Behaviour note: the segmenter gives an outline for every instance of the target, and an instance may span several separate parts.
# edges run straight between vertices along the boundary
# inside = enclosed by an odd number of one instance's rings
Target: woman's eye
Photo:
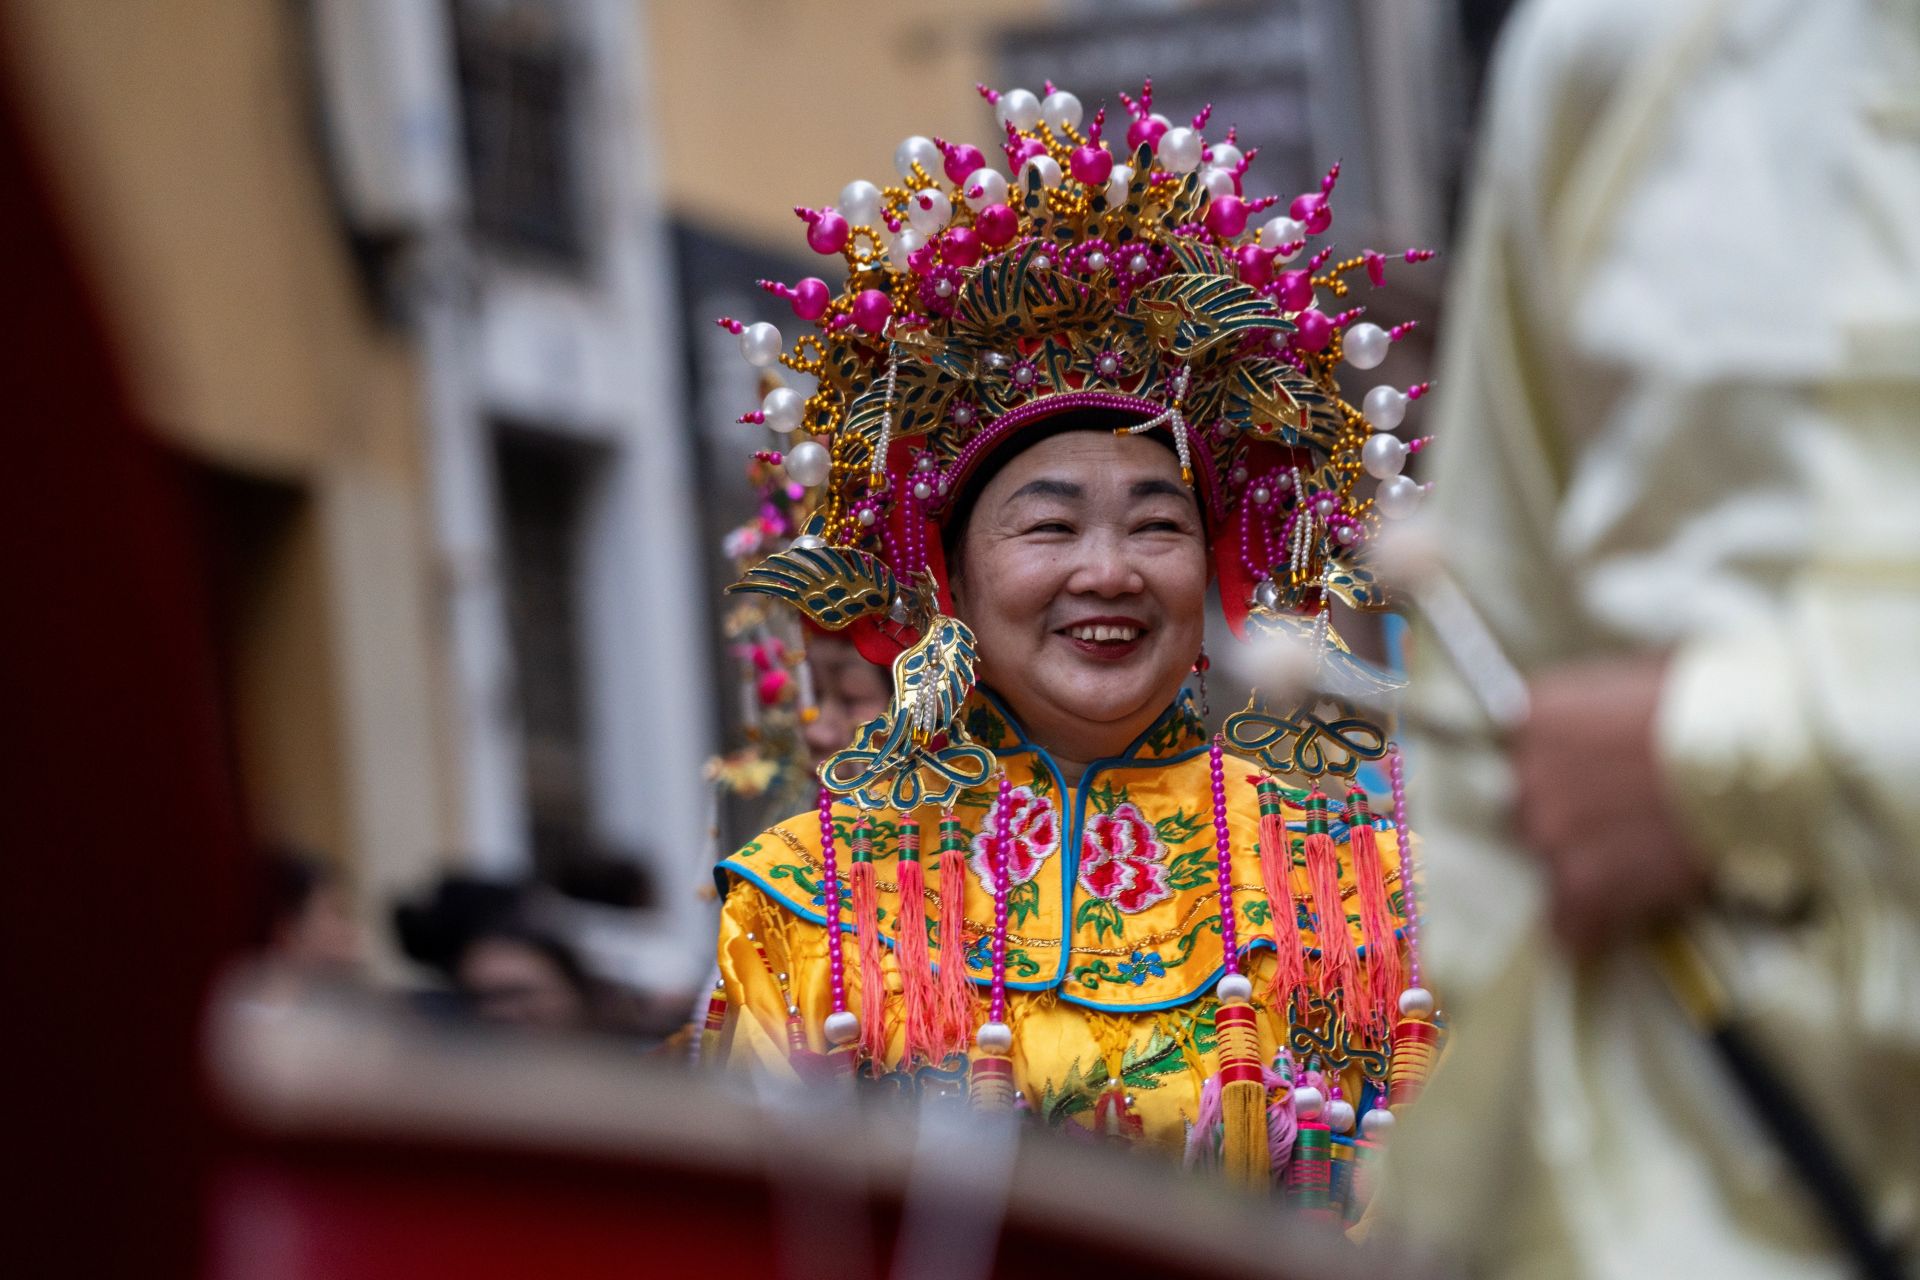
[[[1029,528],[1028,533],[1072,533],[1072,527],[1064,521],[1054,520],[1038,522]]]
[[[1160,519],[1145,522],[1138,528],[1136,532],[1182,532],[1182,526],[1176,521],[1169,519]]]

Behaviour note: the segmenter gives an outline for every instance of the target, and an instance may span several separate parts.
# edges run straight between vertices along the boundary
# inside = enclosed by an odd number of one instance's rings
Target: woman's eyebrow
[[[1136,481],[1131,488],[1131,495],[1136,498],[1163,495],[1184,499],[1192,497],[1191,491],[1181,484],[1162,478],[1155,478]]]
[[[1083,498],[1086,492],[1081,485],[1067,481],[1043,477],[1028,482],[1008,497],[1009,502],[1028,496],[1043,496],[1073,499]]]

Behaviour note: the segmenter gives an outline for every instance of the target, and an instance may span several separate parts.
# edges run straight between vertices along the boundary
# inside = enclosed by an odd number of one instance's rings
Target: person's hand
[[[1570,949],[1583,954],[1598,950],[1622,935],[1678,913],[1704,895],[1707,882],[1706,862],[1686,841],[1664,795],[1655,748],[1655,722],[1666,661],[1656,656],[1578,664],[1552,669],[1530,682],[1530,714],[1514,736],[1512,756],[1517,786],[1515,819],[1520,838],[1547,868],[1553,926]]]

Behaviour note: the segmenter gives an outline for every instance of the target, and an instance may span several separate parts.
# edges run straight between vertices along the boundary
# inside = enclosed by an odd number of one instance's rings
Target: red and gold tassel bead
[[[710,1066],[719,1066],[718,1049],[728,1007],[727,991],[724,983],[717,983],[709,998],[699,1041],[699,1059],[701,1063]]]
[[[1400,998],[1401,1018],[1395,1026],[1391,1040],[1388,1074],[1388,1103],[1396,1111],[1417,1101],[1432,1070],[1440,1039],[1440,1029],[1432,1020],[1432,998],[1421,988],[1409,988]]]
[[[975,1050],[971,1058],[969,1076],[970,1097],[974,1107],[984,1110],[1004,1111],[1013,1109],[1015,1091],[1013,1063],[1011,1058],[1012,1032],[1007,1023],[989,1021],[981,1026],[975,1038]]]
[[[1216,989],[1221,1001],[1215,1013],[1217,1072],[1221,1084],[1222,1146],[1223,1167],[1230,1181],[1252,1187],[1265,1187],[1269,1179],[1267,1096],[1256,1014],[1250,1001],[1251,983],[1242,974],[1225,974]]]

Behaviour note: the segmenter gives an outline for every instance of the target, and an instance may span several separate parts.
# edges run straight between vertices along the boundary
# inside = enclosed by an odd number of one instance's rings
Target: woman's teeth
[[[1129,642],[1140,636],[1140,628],[1130,626],[1100,625],[1073,626],[1067,629],[1067,634],[1076,640],[1102,642]]]

